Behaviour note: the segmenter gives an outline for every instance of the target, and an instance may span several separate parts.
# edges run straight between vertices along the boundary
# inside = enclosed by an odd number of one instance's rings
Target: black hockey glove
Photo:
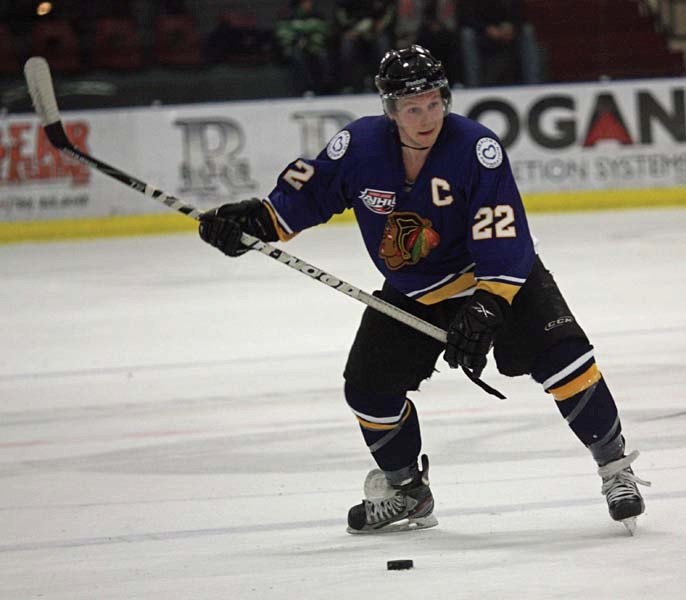
[[[240,242],[243,231],[264,241],[269,242],[279,239],[266,206],[257,197],[236,203],[228,203],[204,213],[200,216],[199,235],[204,241],[218,249],[228,256],[236,257],[246,253],[249,249]]]
[[[477,290],[463,305],[448,329],[447,336],[447,344],[444,358],[451,368],[462,367],[470,370],[475,377],[479,377],[488,362],[486,357],[492,346],[495,334],[504,321],[509,310],[509,306],[503,298],[482,290]]]

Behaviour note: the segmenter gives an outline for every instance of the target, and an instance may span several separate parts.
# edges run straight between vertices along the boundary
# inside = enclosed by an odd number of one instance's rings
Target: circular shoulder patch
[[[500,143],[494,139],[489,137],[486,137],[479,139],[476,145],[476,153],[478,161],[485,167],[490,169],[494,169],[501,165],[503,158],[503,153]]]
[[[346,152],[350,142],[351,136],[350,132],[346,130],[342,130],[333,137],[329,142],[326,148],[326,152],[329,158],[333,160],[339,160]]]

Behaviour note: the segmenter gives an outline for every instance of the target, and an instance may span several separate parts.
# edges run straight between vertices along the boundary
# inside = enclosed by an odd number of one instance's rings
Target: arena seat
[[[33,27],[31,33],[31,54],[45,57],[49,62],[52,69],[64,72],[76,72],[82,70],[82,65],[78,38],[71,24],[65,20],[43,20],[36,23]]]
[[[547,55],[549,72],[551,81],[570,81],[593,80],[603,77],[614,79],[683,75],[685,71],[684,59],[681,53],[670,50],[666,39],[656,28],[653,16],[641,9],[639,3],[631,0],[576,0],[572,3],[565,0],[525,0],[526,17],[535,27],[540,43]]]
[[[117,70],[136,70],[143,67],[143,58],[142,47],[137,32],[137,27],[134,19],[105,17],[97,20],[94,27],[95,33],[95,39],[93,53],[93,67],[97,68]]]
[[[174,14],[172,15],[161,15],[155,20],[154,31],[154,57],[158,64],[168,66],[195,66],[201,63],[201,45],[199,33],[191,16],[183,14]]]
[[[5,74],[14,74],[20,72],[20,65],[14,35],[7,25],[0,23],[0,73]]]

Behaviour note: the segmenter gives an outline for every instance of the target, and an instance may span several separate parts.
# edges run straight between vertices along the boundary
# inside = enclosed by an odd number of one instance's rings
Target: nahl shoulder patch
[[[337,160],[344,156],[348,148],[350,142],[351,136],[350,132],[347,130],[342,130],[335,135],[329,142],[326,148],[326,152],[328,157],[333,160]]]
[[[501,146],[497,140],[489,137],[483,137],[478,140],[476,146],[476,155],[480,164],[489,169],[494,169],[500,166],[503,160],[503,151]]]

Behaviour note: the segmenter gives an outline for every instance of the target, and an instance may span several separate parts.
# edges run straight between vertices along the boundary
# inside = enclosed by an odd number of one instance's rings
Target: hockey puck
[[[391,560],[387,562],[387,570],[403,570],[412,569],[414,565],[412,560]]]

